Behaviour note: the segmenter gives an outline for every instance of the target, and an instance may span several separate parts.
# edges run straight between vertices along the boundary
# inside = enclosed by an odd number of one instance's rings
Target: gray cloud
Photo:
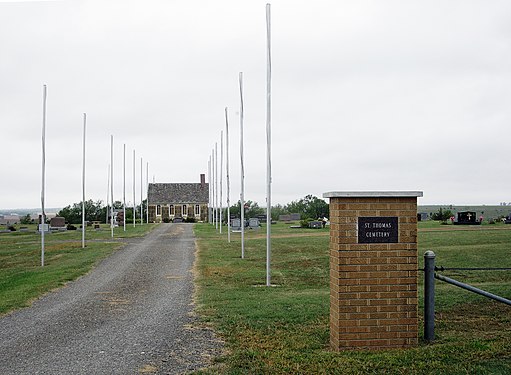
[[[132,150],[136,148],[138,180],[140,157],[149,163],[150,180],[184,182],[198,180],[198,174],[206,172],[208,158],[224,127],[223,108],[228,105],[230,113],[232,202],[239,196],[239,122],[238,72],[244,71],[245,83],[246,197],[265,205],[265,2],[207,1],[149,1],[0,2],[0,72],[0,122],[2,154],[0,208],[38,207],[40,194],[40,155],[42,84],[48,84],[47,167],[47,206],[62,206],[81,200],[81,140],[82,112],[88,112],[87,155],[87,197],[106,200],[110,134],[115,136],[114,184],[116,200],[122,197],[122,146],[127,144],[127,196],[132,197]],[[496,203],[510,200],[507,152],[509,148],[511,31],[508,20],[511,12],[509,2],[455,1],[451,2],[391,1],[322,1],[311,2],[282,0],[272,3],[273,105],[273,203],[286,203],[310,193],[317,195],[333,190],[424,190],[423,203]]]

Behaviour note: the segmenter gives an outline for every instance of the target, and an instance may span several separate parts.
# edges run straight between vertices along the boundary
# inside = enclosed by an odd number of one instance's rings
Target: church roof
[[[148,204],[189,204],[208,203],[209,199],[209,183],[150,183],[148,189]]]

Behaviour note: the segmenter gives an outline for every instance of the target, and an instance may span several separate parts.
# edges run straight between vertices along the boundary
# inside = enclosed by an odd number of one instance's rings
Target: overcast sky
[[[87,113],[86,198],[106,201],[110,155],[110,135],[114,136],[114,198],[122,201],[123,173],[123,147],[126,143],[126,201],[133,202],[133,148],[136,152],[136,201],[140,202],[140,158],[143,158],[143,185],[149,162],[149,180],[159,182],[199,182],[200,173],[207,173],[208,160],[217,141],[220,154],[220,131],[225,129],[224,107],[229,107],[231,202],[238,201],[240,190],[238,72],[244,73],[245,119],[245,197],[265,207],[266,159],[266,1],[172,1],[168,0],[118,1],[0,1],[0,209],[40,207],[41,174],[42,86],[48,86],[46,148],[46,207],[62,207],[81,200],[83,112]],[[272,1],[272,155],[273,167],[272,202],[284,204],[310,194],[320,197],[327,191],[381,190],[417,190],[425,192],[418,204],[497,204],[511,201],[511,1],[323,1]]]

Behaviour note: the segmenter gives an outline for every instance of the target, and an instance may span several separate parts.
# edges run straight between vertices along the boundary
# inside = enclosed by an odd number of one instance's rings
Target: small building
[[[148,210],[149,222],[159,222],[172,221],[175,219],[185,220],[191,217],[198,221],[206,221],[208,217],[209,189],[209,184],[205,182],[205,174],[200,174],[200,182],[196,183],[150,183],[148,189]]]

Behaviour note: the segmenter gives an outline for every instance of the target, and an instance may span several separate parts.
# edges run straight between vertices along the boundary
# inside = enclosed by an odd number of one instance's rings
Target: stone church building
[[[157,223],[178,218],[186,219],[192,217],[199,221],[208,221],[209,184],[205,182],[205,174],[200,174],[200,182],[196,183],[150,183],[148,187],[148,208],[149,222],[155,222]]]

